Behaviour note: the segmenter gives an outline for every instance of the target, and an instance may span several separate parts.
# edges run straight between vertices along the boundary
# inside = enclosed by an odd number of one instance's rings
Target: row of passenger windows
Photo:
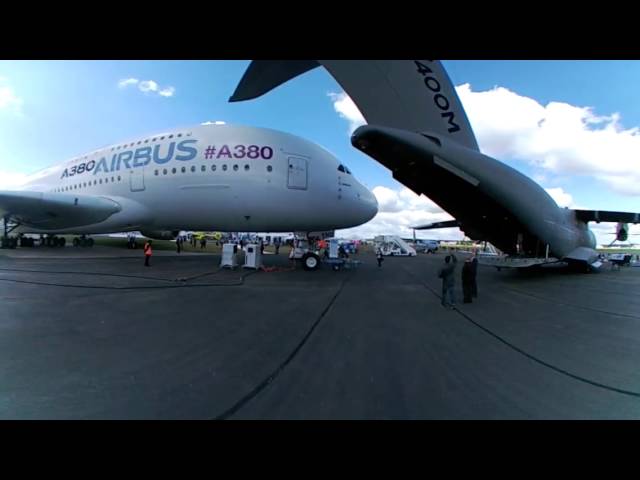
[[[174,167],[170,170],[166,169],[154,169],[154,175],[157,176],[161,173],[166,176],[170,171],[173,175],[177,173],[178,169]],[[213,163],[210,167],[210,171],[217,171],[217,165]],[[200,169],[202,173],[207,171],[207,165],[201,165]],[[238,171],[240,167],[237,163],[232,166],[233,171]],[[244,168],[245,172],[250,170],[250,165],[245,163]],[[223,164],[220,168],[224,171],[228,170],[227,164]],[[271,173],[273,169],[271,165],[267,165],[266,170]],[[186,173],[187,167],[184,166],[180,168],[181,173]],[[196,172],[196,166],[194,165],[190,167],[190,172]]]
[[[97,179],[92,180],[94,181],[83,182],[62,187],[52,190],[55,192],[63,192],[85,188],[93,186],[100,184],[105,184],[119,182],[122,180],[122,176],[113,176]]]
[[[55,192],[65,192],[93,186],[100,184],[108,184],[109,182],[113,183],[122,181],[122,177],[119,175],[115,176],[95,179],[93,181],[83,182],[59,188],[52,190]],[[161,171],[164,176],[169,173],[169,169],[154,169],[154,176],[159,176]],[[239,171],[239,166],[237,163],[232,166],[233,171]],[[206,172],[208,166],[204,165],[201,165],[201,172]],[[214,163],[210,167],[210,171],[216,171],[217,167]],[[190,171],[195,173],[197,169],[195,165],[191,165]],[[267,165],[266,170],[271,173],[273,169],[272,165]],[[250,170],[250,165],[245,163],[244,168],[245,172]],[[228,170],[227,164],[223,164],[221,168],[224,172]],[[174,167],[170,171],[173,175],[177,173],[178,169]],[[182,173],[186,173],[187,169],[184,165],[180,170]]]

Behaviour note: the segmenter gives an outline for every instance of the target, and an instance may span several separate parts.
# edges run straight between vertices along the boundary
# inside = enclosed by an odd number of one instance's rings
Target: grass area
[[[640,255],[640,249],[636,248],[600,248],[596,250],[601,253],[607,253],[611,254],[616,253],[631,254],[636,255]]]

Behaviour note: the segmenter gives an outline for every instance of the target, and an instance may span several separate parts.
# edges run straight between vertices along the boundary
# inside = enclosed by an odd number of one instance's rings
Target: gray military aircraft
[[[505,261],[501,266],[529,266],[547,261],[563,261],[586,267],[599,266],[595,235],[588,227],[588,222],[611,222],[640,223],[640,213],[561,209],[543,188],[525,175],[497,160],[481,153],[465,112],[452,83],[440,62],[432,60],[255,60],[249,66],[230,101],[241,101],[258,97],[287,81],[318,66],[324,66],[356,104],[369,125],[359,127],[353,134],[351,140],[353,146],[380,162],[392,171],[393,177],[418,194],[424,194],[453,216],[456,220],[415,227],[420,229],[458,227],[473,240],[489,242],[515,260],[512,265]],[[521,261],[525,258],[539,261]]]

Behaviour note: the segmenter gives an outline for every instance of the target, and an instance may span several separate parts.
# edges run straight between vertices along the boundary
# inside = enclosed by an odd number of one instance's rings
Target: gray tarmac
[[[316,273],[289,269],[286,254],[265,256],[265,264],[280,267],[277,271],[219,270],[219,255],[161,253],[145,268],[139,253],[107,247],[80,250],[71,248],[0,250],[0,419],[611,419],[640,419],[640,267],[590,274],[569,273],[555,269],[528,273],[479,267],[479,299],[450,311],[440,307],[438,269],[445,255],[421,255],[415,258],[387,258],[379,269],[372,254],[357,255],[362,264],[355,270],[335,272],[326,267]]]

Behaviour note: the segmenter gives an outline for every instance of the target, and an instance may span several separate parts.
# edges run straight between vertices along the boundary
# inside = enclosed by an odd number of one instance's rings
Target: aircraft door
[[[130,189],[132,192],[143,191],[145,190],[144,173],[144,167],[140,168],[137,168],[130,170]]]
[[[308,175],[307,168],[307,160],[302,158],[294,157],[289,157],[288,164],[288,188],[306,190],[307,188]]]

